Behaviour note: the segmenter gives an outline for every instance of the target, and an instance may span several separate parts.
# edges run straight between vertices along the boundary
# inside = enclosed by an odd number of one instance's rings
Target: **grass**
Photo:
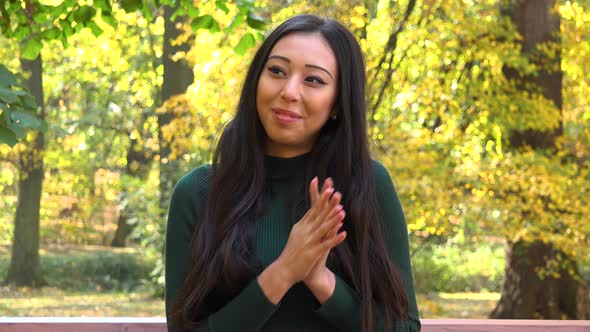
[[[164,316],[164,305],[163,300],[150,297],[138,292],[111,292],[103,293],[81,292],[70,292],[48,287],[40,289],[21,288],[17,289],[5,287],[0,289],[0,316],[22,317],[29,316],[102,317],[147,317]],[[418,303],[422,318],[486,318],[499,298],[499,293],[432,293],[430,294],[418,294]]]
[[[68,292],[53,288],[32,289],[26,288],[15,289],[7,288],[0,288],[0,316],[22,317],[29,316],[45,317],[50,316],[81,317],[145,317],[164,316],[164,305],[162,300],[153,298],[137,292],[118,292],[100,293],[78,292]]]
[[[164,316],[164,304],[162,299],[149,296],[153,293],[142,287],[141,279],[145,278],[154,265],[153,261],[145,260],[140,248],[116,249],[98,246],[54,246],[44,245],[41,250],[42,264],[49,286],[40,289],[0,287],[0,316],[70,316],[74,317],[129,316],[141,317]],[[422,318],[486,318],[499,299],[499,293],[489,292],[455,292],[470,289],[482,290],[498,288],[497,281],[493,280],[500,268],[497,248],[481,248],[474,253],[467,253],[451,246],[437,251],[428,252],[423,251],[414,263],[415,273],[418,289],[425,293],[417,295],[419,308]],[[10,247],[0,245],[0,277],[4,276],[8,267]],[[466,255],[478,258],[470,260],[458,259]],[[479,262],[491,260],[498,264],[479,264]],[[493,273],[485,270],[492,266]]]
[[[419,307],[421,318],[444,318],[485,319],[494,308],[500,297],[500,293],[440,293],[418,294],[417,300]]]

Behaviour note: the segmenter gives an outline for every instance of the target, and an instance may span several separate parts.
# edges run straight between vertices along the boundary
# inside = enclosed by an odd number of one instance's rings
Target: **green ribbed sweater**
[[[358,294],[336,273],[336,286],[332,296],[322,306],[302,282],[292,287],[277,305],[272,304],[266,297],[255,278],[234,298],[207,319],[207,327],[199,330],[206,331],[339,331],[360,331],[361,317],[361,306]],[[166,272],[166,313],[168,318],[171,302],[177,294],[187,273],[187,265],[190,255],[189,245],[195,222],[196,209],[201,207],[207,193],[210,165],[203,165],[193,170],[180,179],[173,190],[169,211],[166,238]],[[287,203],[297,198],[290,190],[289,179],[304,167],[306,155],[286,159],[267,156],[265,160],[269,183],[274,193],[270,204],[257,226],[256,245],[260,261],[265,268],[280,255],[287,241],[291,228],[291,209]],[[394,318],[395,331],[420,331],[420,325],[415,297],[408,244],[407,227],[400,202],[387,170],[379,162],[374,162],[373,173],[379,200],[383,233],[389,256],[400,270],[406,285],[410,301],[408,320],[401,321]],[[384,322],[377,321],[377,331],[383,331]],[[174,331],[169,324],[168,331]]]

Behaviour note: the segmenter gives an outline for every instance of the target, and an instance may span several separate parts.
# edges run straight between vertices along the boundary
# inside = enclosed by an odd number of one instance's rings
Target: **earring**
[[[330,118],[333,120],[336,120],[337,119],[337,115],[333,110],[330,114]]]

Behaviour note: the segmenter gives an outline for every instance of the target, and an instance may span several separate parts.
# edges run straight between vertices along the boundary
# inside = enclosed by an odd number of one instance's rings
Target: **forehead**
[[[288,58],[294,64],[308,64],[320,66],[329,70],[333,73],[337,73],[337,62],[336,57],[332,49],[320,33],[293,33],[279,39],[270,52],[269,56],[278,55]]]

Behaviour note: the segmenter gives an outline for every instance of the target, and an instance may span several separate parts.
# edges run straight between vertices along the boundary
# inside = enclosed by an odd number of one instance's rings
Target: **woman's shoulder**
[[[376,181],[388,179],[391,181],[391,178],[389,173],[386,167],[380,162],[377,160],[373,159],[371,160],[372,168],[372,173]]]
[[[373,180],[375,184],[378,194],[387,196],[392,195],[397,195],[395,186],[389,171],[387,169],[382,163],[378,161],[373,159],[372,162],[372,170]]]
[[[182,193],[192,195],[196,195],[201,196],[207,192],[208,185],[211,172],[211,164],[203,164],[193,169],[181,177],[179,181],[176,184],[174,190],[175,193]]]

